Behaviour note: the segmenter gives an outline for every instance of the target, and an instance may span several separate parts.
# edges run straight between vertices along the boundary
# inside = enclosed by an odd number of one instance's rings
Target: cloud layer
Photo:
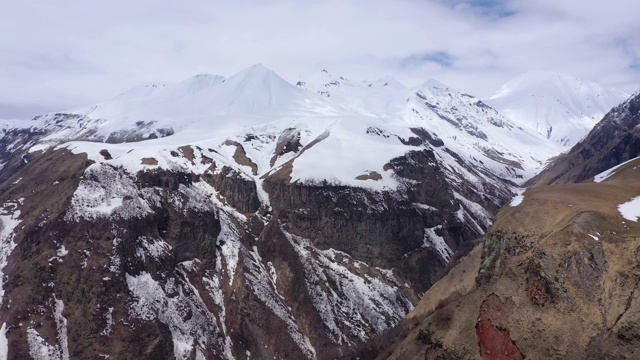
[[[214,73],[228,76],[255,63],[261,63],[293,82],[323,68],[337,74],[358,79],[373,79],[392,74],[407,86],[414,86],[429,78],[435,78],[460,90],[481,96],[488,96],[509,79],[525,71],[548,70],[572,75],[630,92],[640,89],[640,17],[635,0],[484,0],[452,1],[448,0],[288,1],[259,1],[255,0],[178,2],[166,0],[87,2],[61,0],[55,1],[33,1],[5,2],[0,9],[0,117],[29,117],[45,110],[53,111],[84,105],[114,96],[140,83],[156,81],[176,82],[198,73]]]

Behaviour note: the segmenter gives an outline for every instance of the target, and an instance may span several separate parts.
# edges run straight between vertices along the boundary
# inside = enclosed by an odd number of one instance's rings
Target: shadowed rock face
[[[396,149],[373,168],[362,168],[343,180],[327,181],[320,174],[302,182],[292,179],[292,171],[305,151],[341,136],[341,130],[358,140],[359,130],[349,128],[305,129],[305,124],[293,122],[285,127],[251,127],[251,132],[224,139],[211,138],[192,144],[144,140],[169,136],[182,139],[169,128],[160,128],[155,120],[124,124],[119,130],[103,126],[111,120],[80,114],[47,114],[28,129],[13,129],[0,135],[0,264],[4,294],[0,302],[0,321],[9,345],[9,358],[23,358],[43,353],[52,358],[167,358],[186,359],[257,358],[334,359],[373,354],[371,340],[389,333],[418,302],[418,297],[436,282],[455,250],[482,236],[502,203],[511,196],[512,183],[499,176],[515,179],[519,169],[516,154],[491,155],[469,148],[476,156],[452,151],[434,131],[415,126],[397,134],[373,126],[363,130],[366,141]],[[464,133],[484,142],[488,137],[480,129],[486,116],[497,119],[500,115],[485,107],[457,119],[455,105],[442,114]],[[435,354],[456,355],[443,347],[434,347]],[[418,109],[413,109],[415,117],[427,121]],[[36,144],[47,150],[28,152]],[[453,96],[448,90],[442,94],[447,100]]]
[[[6,325],[10,358],[26,358],[38,351],[74,358],[96,358],[102,354],[118,358],[249,358],[348,358],[367,346],[369,341],[396,325],[417,303],[417,294],[426,291],[436,280],[448,260],[426,240],[425,229],[432,229],[453,251],[468,239],[480,237],[483,231],[459,216],[466,208],[452,195],[450,185],[428,150],[410,152],[387,165],[405,184],[396,192],[382,192],[331,184],[302,184],[266,179],[262,185],[270,200],[270,207],[261,206],[255,182],[229,168],[201,174],[156,168],[132,174],[120,167],[109,165],[111,153],[99,164],[63,149],[38,153],[6,153],[4,159],[13,164],[0,185],[2,214],[20,221],[9,237],[2,238],[3,244],[16,243],[6,254],[4,294],[0,317]],[[493,211],[496,200],[510,195],[503,189],[486,185],[490,198],[482,198],[466,187],[456,188]],[[172,156],[183,156],[193,163],[193,148],[173,150]],[[27,144],[36,134],[17,133]],[[218,165],[209,159],[210,170]],[[481,225],[484,220],[468,218]],[[158,160],[146,162],[157,166]]]
[[[33,120],[27,129],[13,129],[0,135],[0,267],[5,293],[0,305],[0,337],[6,334],[11,359],[43,354],[52,358],[169,358],[184,359],[259,358],[330,359],[374,356],[373,339],[389,334],[438,278],[456,250],[482,237],[502,203],[512,195],[515,181],[528,175],[552,149],[534,135],[517,128],[491,108],[471,96],[430,81],[414,92],[385,80],[372,94],[338,104],[294,87],[259,65],[229,79],[160,89],[138,89],[117,98],[71,113],[50,113]],[[460,353],[435,341],[432,355],[453,358]],[[535,145],[518,149],[503,140],[521,137]],[[29,152],[35,146],[46,151]]]
[[[465,241],[479,237],[483,234],[469,222],[464,222],[455,215],[461,206],[450,192],[451,187],[433,158],[433,153],[427,150],[407,153],[404,157],[393,159],[388,165],[400,178],[415,181],[406,185],[401,193],[391,192],[373,192],[369,190],[327,183],[311,184],[290,184],[279,181],[266,180],[263,186],[269,194],[272,207],[272,215],[287,225],[287,231],[313,240],[313,245],[321,249],[336,249],[372,265],[387,268],[396,267],[410,280],[415,291],[422,293],[431,286],[445,265],[436,253],[423,246],[425,239],[424,229],[441,226],[441,235],[446,243],[453,249],[457,248]],[[496,205],[468,190],[470,197],[492,211],[497,211]],[[501,189],[493,188],[487,183],[486,190],[499,198],[508,196]],[[415,204],[428,204],[433,210],[416,209]]]

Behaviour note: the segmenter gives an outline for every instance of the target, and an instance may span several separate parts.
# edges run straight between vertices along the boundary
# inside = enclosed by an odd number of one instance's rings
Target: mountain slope
[[[638,241],[640,208],[636,200],[640,194],[640,163],[637,159],[600,183],[589,183],[543,186],[527,190],[521,198],[501,210],[482,244],[461,259],[451,272],[432,287],[403,323],[403,336],[379,358],[477,359],[570,358],[592,359],[607,358],[635,358],[640,351],[640,314],[638,310]]]
[[[370,340],[396,325],[435,281],[457,247],[484,234],[496,211],[513,193],[557,148],[539,136],[520,129],[478,99],[431,81],[416,89],[380,84],[344,91],[341,101],[290,84],[259,64],[227,79],[217,76],[198,76],[178,84],[158,84],[135,88],[113,99],[90,107],[36,117],[28,126],[9,127],[0,140],[7,149],[0,160],[8,165],[0,172],[0,201],[3,205],[0,260],[4,294],[0,308],[2,327],[11,359],[43,353],[61,357],[93,358],[108,355],[118,358],[348,358]],[[376,111],[363,109],[357,92],[373,99],[384,96],[388,101]]]
[[[489,98],[486,102],[520,125],[534,130],[565,147],[571,147],[585,136],[593,127],[610,109],[626,99],[628,95],[616,90],[607,89],[595,83],[586,82],[574,77],[548,72],[528,72],[513,79],[501,87],[496,94]]]
[[[548,184],[558,184],[584,181],[607,169],[640,155],[640,133],[637,127],[640,122],[640,93],[636,93],[624,102],[610,111],[593,129],[586,137],[566,153],[561,155],[556,159],[543,171],[529,182],[533,186]]]

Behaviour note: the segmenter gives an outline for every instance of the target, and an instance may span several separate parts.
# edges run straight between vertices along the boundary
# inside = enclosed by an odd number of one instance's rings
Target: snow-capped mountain
[[[451,359],[472,358],[471,353],[483,359],[535,359],[552,358],[575,359],[634,358],[640,351],[640,314],[636,307],[638,284],[637,275],[640,241],[640,91],[610,110],[589,134],[568,151],[555,158],[549,167],[532,179],[531,186],[502,208],[480,244],[456,255],[459,259],[447,274],[425,293],[418,305],[405,319],[395,339],[376,359]],[[632,283],[619,279],[637,279]]]
[[[529,185],[534,186],[570,183],[574,183],[584,181],[608,169],[640,156],[640,99],[640,91],[636,93],[620,104],[609,111],[605,117],[579,142],[571,149],[557,157],[551,164],[529,181]]]
[[[485,101],[519,125],[536,131],[564,147],[571,147],[586,135],[601,118],[613,107],[625,100],[629,95],[620,91],[603,87],[596,83],[584,81],[578,78],[551,72],[533,71],[520,75],[503,85],[496,93]]]
[[[389,78],[371,82],[351,81],[324,71],[294,86],[260,64],[227,78],[202,74],[177,84],[154,83],[140,86],[93,106],[40,116],[25,124],[3,126],[0,178],[1,230],[0,267],[4,296],[0,301],[1,341],[6,341],[13,356],[40,354],[94,358],[98,356],[176,358],[346,358],[367,341],[395,325],[416,304],[418,295],[430,287],[460,245],[483,235],[500,206],[560,148],[539,134],[519,127],[480,100],[432,80],[412,90]]]

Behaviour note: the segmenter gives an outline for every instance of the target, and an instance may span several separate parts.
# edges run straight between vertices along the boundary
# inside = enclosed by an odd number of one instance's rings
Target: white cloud
[[[410,87],[430,78],[436,78],[460,90],[486,97],[511,77],[528,70],[549,70],[566,73],[632,92],[640,88],[640,14],[632,0],[527,0],[337,1],[202,1],[179,2],[164,0],[89,2],[64,0],[54,1],[34,1],[6,2],[0,12],[0,44],[3,54],[0,58],[0,117],[6,116],[1,109],[46,108],[56,110],[89,104],[115,95],[139,83],[157,80],[174,82],[198,73],[214,73],[228,76],[254,63],[262,63],[292,81],[323,68],[349,77],[370,79],[393,75]]]

